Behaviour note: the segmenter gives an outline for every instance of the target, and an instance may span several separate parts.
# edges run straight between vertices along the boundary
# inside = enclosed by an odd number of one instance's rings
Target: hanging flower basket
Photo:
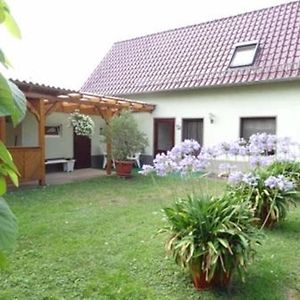
[[[94,132],[94,128],[95,126],[94,122],[91,117],[80,113],[79,110],[76,110],[72,113],[71,113],[69,118],[70,124],[74,129],[74,133],[75,131],[76,135],[87,136],[87,137],[91,138]]]

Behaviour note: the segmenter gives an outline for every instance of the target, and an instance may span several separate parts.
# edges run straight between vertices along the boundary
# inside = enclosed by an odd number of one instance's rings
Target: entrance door
[[[159,153],[165,153],[169,150],[174,146],[175,124],[175,119],[173,118],[171,119],[154,119],[154,155],[158,154]]]
[[[86,168],[90,168],[91,166],[91,141],[89,137],[77,135],[74,132],[74,159],[76,160],[75,164],[75,168],[77,169]]]

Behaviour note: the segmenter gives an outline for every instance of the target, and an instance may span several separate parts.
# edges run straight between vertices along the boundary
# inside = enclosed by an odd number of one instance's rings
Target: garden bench
[[[52,160],[47,160],[45,161],[45,165],[55,164],[59,164],[61,163],[63,164],[63,168],[65,172],[72,172],[74,170],[74,166],[75,160],[73,159],[68,159],[70,160],[64,159],[50,159]]]

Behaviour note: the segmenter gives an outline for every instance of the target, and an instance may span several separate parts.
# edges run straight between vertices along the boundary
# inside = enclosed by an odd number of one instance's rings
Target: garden
[[[145,166],[142,172],[145,176],[135,172],[132,179],[125,180],[114,176],[101,178],[74,184],[24,190],[6,194],[6,200],[18,218],[19,236],[16,247],[8,256],[8,264],[0,273],[1,299],[225,299],[300,299],[300,251],[298,246],[300,233],[300,211],[298,201],[299,164],[292,158],[294,145],[290,140],[262,134],[253,136],[249,144],[237,143],[220,144],[216,147],[201,150],[195,141],[186,141],[165,155],[158,155],[152,166]],[[230,162],[220,165],[220,177],[210,176],[206,170],[213,156],[225,155]],[[242,156],[243,152],[252,165],[248,172],[243,173],[235,168],[236,156]]]
[[[169,234],[156,234],[166,224],[161,208],[172,205],[175,196],[185,196],[191,186],[218,196],[225,190],[224,180],[211,179],[192,179],[189,184],[180,178],[171,176],[157,179],[154,187],[151,177],[143,177],[136,174],[131,180],[121,180],[115,177],[106,177],[79,183],[48,187],[39,189],[21,190],[5,196],[18,219],[19,234],[16,248],[8,257],[8,265],[0,274],[0,299],[165,299],[214,299],[225,298],[236,299],[288,299],[287,295],[292,295],[291,299],[298,299],[300,286],[300,253],[299,246],[300,224],[300,207],[291,210],[286,221],[277,226],[276,230],[266,230],[264,240],[261,246],[257,247],[257,253],[245,276],[244,284],[235,273],[228,293],[216,290],[199,292],[194,288],[188,272],[184,272],[175,264],[173,259],[166,256],[164,244]]]

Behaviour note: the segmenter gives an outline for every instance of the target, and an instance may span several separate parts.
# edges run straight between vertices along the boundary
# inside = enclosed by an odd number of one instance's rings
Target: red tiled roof
[[[300,78],[300,1],[285,4],[200,24],[176,29],[115,43],[107,54],[82,87],[81,91],[110,95],[120,95],[149,92],[229,85],[250,84],[257,82],[294,79]],[[233,53],[235,43],[252,41],[259,40],[258,53],[252,66],[236,68],[228,68]]]

